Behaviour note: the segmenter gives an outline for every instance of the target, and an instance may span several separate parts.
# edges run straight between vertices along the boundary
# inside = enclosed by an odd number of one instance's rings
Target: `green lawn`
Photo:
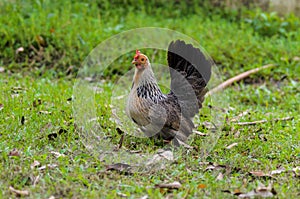
[[[191,3],[195,7],[173,4],[164,7],[157,1],[152,1],[148,4],[141,2],[137,5],[128,0],[128,5],[118,8],[104,1],[97,3],[90,1],[68,3],[47,1],[23,1],[19,4],[4,0],[0,5],[0,69],[0,198],[14,198],[17,194],[10,190],[10,186],[18,190],[28,191],[29,195],[21,192],[22,197],[35,198],[120,198],[140,198],[144,196],[151,198],[237,198],[242,193],[247,193],[264,185],[273,187],[267,192],[278,198],[300,198],[300,80],[300,31],[293,26],[299,25],[300,19],[293,16],[287,16],[283,18],[256,10],[235,12],[206,9]],[[207,98],[204,109],[195,120],[198,130],[209,136],[195,135],[190,143],[195,149],[181,149],[174,152],[174,161],[169,161],[164,169],[134,168],[128,172],[110,171],[107,166],[113,162],[118,163],[117,159],[104,162],[99,151],[92,153],[82,142],[84,138],[82,129],[77,125],[76,117],[73,113],[73,87],[76,82],[75,75],[86,56],[102,41],[124,31],[139,27],[154,27],[170,28],[196,39],[214,60],[222,77],[226,79],[250,69],[271,63],[278,65],[259,72],[227,88],[224,92],[215,95],[215,102]],[[118,129],[124,129],[112,120],[112,108],[110,101],[115,81],[129,70],[133,54],[129,53],[116,59],[105,72],[104,81],[95,97],[96,122],[106,136],[106,142],[116,147],[122,136]],[[125,135],[122,148],[112,153],[117,155],[127,151],[140,152],[131,156],[141,158],[145,155],[151,156],[161,147],[154,144],[152,140]],[[218,113],[217,109],[225,110],[224,126],[216,135],[218,139],[215,146],[206,143],[214,141],[212,133],[204,122],[211,122],[210,113]],[[182,184],[179,189],[157,188],[157,184],[174,182],[178,181]],[[166,52],[158,51],[154,57],[157,63],[166,63]],[[263,120],[268,122],[252,125],[242,125],[237,123]],[[202,156],[201,152],[204,147],[211,149],[209,154]],[[236,117],[244,112],[248,112],[244,116]],[[275,121],[283,118],[288,118],[283,121]],[[213,108],[207,108],[212,102]],[[155,10],[153,5],[160,6]],[[147,50],[151,54],[156,52]]]

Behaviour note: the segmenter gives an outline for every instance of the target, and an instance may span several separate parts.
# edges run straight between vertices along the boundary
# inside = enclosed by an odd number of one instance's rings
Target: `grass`
[[[249,15],[241,15],[239,20],[229,20],[225,15],[206,12],[197,7],[189,15],[184,15],[187,10],[172,12],[173,7],[161,7],[154,11],[150,9],[142,2],[139,12],[133,12],[135,4],[121,9],[113,8],[103,1],[101,5],[87,1],[70,4],[62,2],[38,1],[24,1],[20,4],[7,3],[0,3],[2,12],[0,19],[1,24],[0,35],[4,38],[0,42],[0,67],[4,67],[5,71],[0,73],[0,153],[0,198],[11,198],[16,196],[9,189],[9,185],[19,190],[29,190],[29,198],[48,198],[52,195],[56,198],[119,198],[125,195],[129,198],[137,198],[147,195],[151,198],[171,197],[180,198],[223,198],[236,197],[231,193],[248,192],[256,188],[260,182],[265,185],[271,183],[279,198],[298,198],[300,193],[299,171],[276,174],[272,177],[268,176],[257,176],[249,173],[255,171],[269,172],[280,168],[291,170],[300,165],[300,126],[299,117],[300,107],[299,82],[300,68],[299,55],[300,37],[299,30],[293,30],[267,37],[255,31],[252,25],[243,20]],[[226,123],[214,148],[205,159],[201,158],[199,149],[206,138],[198,136],[193,139],[192,146],[198,147],[198,150],[182,151],[176,153],[176,161],[163,170],[147,172],[138,172],[128,175],[114,171],[106,171],[106,164],[84,147],[81,141],[82,138],[74,120],[72,105],[73,88],[75,81],[72,74],[77,71],[85,57],[98,43],[117,33],[134,28],[148,26],[165,27],[179,31],[196,39],[209,53],[215,61],[221,73],[226,78],[255,67],[274,62],[279,66],[261,72],[234,85],[226,90],[227,97],[222,108],[228,110],[226,116],[228,121],[246,110],[251,113],[239,118],[239,122],[265,119],[269,121],[277,118],[294,117],[290,120],[242,126],[232,122]],[[131,55],[125,55],[111,65],[114,69],[108,70],[102,93],[96,94],[98,122],[111,143],[117,144],[121,137],[116,129],[118,125],[111,121],[110,99],[112,92],[113,80],[126,72],[129,68]],[[147,139],[138,138],[128,135],[124,140],[123,149],[141,150],[145,153],[152,153],[160,148]],[[155,188],[156,183],[180,181],[182,188],[173,190]],[[207,107],[200,114],[198,131],[209,132],[201,122],[206,121]],[[156,59],[164,63],[165,56],[164,52],[159,52]],[[74,66],[70,75],[65,73],[70,66]],[[206,169],[211,163],[216,164],[214,169]],[[232,149],[225,148],[233,143],[238,143]],[[24,47],[24,52],[16,53],[16,49]],[[223,173],[223,179],[217,180],[218,174]],[[33,166],[34,161],[38,161],[39,165]],[[62,154],[59,158],[54,152]],[[44,44],[38,36],[42,37]]]

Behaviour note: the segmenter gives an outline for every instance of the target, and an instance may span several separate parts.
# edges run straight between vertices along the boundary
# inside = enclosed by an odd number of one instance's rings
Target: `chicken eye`
[[[144,58],[142,58],[141,61],[144,61]]]

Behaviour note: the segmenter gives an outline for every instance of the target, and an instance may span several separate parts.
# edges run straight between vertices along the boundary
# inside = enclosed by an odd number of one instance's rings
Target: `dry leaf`
[[[142,150],[130,150],[129,153],[135,154],[142,153]]]
[[[146,165],[148,166],[152,166],[153,165],[161,162],[166,160],[171,161],[175,160],[174,159],[173,152],[169,150],[158,150],[157,154],[156,154],[151,158],[147,161]]]
[[[238,197],[241,198],[251,198],[249,197],[253,198],[254,196],[258,196],[255,191],[256,190],[253,190],[247,193],[242,193],[238,194]]]
[[[157,184],[156,183],[155,188],[161,188],[174,189],[178,189],[182,187],[181,183],[177,181],[174,181],[176,182],[166,184],[162,183],[163,184]]]
[[[283,168],[279,168],[279,169],[271,171],[270,174],[270,175],[279,174],[287,171],[287,170]]]
[[[33,163],[32,163],[30,167],[32,168],[30,169],[34,169],[35,167],[41,165],[39,164],[41,163],[36,160],[35,159]]]
[[[4,107],[4,105],[0,103],[0,112]]]
[[[165,195],[166,191],[166,189],[162,189],[161,187],[160,192],[162,195]]]
[[[242,198],[251,198],[257,196],[263,197],[264,198],[268,197],[272,197],[276,195],[277,194],[275,190],[274,189],[273,187],[272,189],[272,184],[270,184],[266,187],[265,185],[261,184],[260,183],[256,189],[244,194],[241,194],[237,197]]]
[[[217,170],[224,169],[227,167],[225,165],[221,165],[214,163],[212,164],[211,162],[209,166],[207,166],[207,169],[206,167],[205,171],[210,170]]]
[[[219,181],[219,180],[223,180],[224,177],[222,173],[220,172],[217,177],[216,180]]]
[[[65,155],[58,152],[53,151],[49,152],[52,154],[57,158],[62,157],[60,156],[65,157]]]
[[[171,161],[174,160],[173,152],[169,150],[162,150],[157,152],[159,156],[160,156],[166,159]]]
[[[196,186],[200,189],[203,189],[207,187],[205,184],[198,184],[198,186]]]
[[[24,51],[24,48],[22,47],[20,47],[16,49],[16,54],[17,54]]]
[[[291,170],[295,173],[296,176],[300,176],[300,166],[296,167]]]
[[[293,61],[300,61],[300,57],[295,56],[294,58],[293,56]]]
[[[14,193],[18,196],[28,196],[29,195],[29,191],[25,190],[19,190],[15,189],[11,186],[10,185],[9,190]]]
[[[46,169],[46,165],[39,167],[38,170],[42,170]]]
[[[9,152],[8,156],[20,156],[20,155],[19,151],[15,148]]]
[[[37,113],[42,114],[47,114],[45,115],[50,114],[51,116],[51,112],[47,111],[44,111],[42,110]]]
[[[202,165],[212,165],[214,163],[208,162],[199,162],[200,167]]]
[[[47,164],[47,166],[50,170],[51,169],[55,168],[59,165],[55,164]]]
[[[273,176],[267,173],[265,173],[262,171],[253,171],[248,173],[252,174],[253,176],[262,177],[273,177]]]
[[[235,138],[239,138],[240,134],[240,133],[239,129],[234,135]]]
[[[238,145],[238,143],[234,143],[226,147],[226,149],[230,149],[237,145]]]
[[[265,173],[261,171],[251,171],[253,172],[248,172],[255,176],[260,176],[258,177],[265,176]]]
[[[107,171],[112,170],[118,171],[121,172],[127,172],[131,170],[131,166],[127,164],[121,163],[115,163],[117,164],[106,165],[106,169]]]
[[[57,167],[59,165],[55,164],[47,164],[49,165],[45,165],[38,168],[38,170],[43,170],[47,168],[52,169]]]

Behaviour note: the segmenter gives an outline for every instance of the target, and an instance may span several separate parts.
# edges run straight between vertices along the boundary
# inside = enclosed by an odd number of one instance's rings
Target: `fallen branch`
[[[277,118],[267,121],[269,120],[261,120],[249,122],[239,122],[235,124],[242,126],[249,125],[254,125],[264,123],[270,122],[285,121],[294,119],[294,117],[286,117],[284,118]]]
[[[252,74],[256,73],[261,70],[264,69],[269,68],[275,66],[275,64],[268,64],[263,66],[262,66],[258,68],[252,69],[242,73],[227,80],[217,86],[208,92],[207,93],[206,95],[209,96],[224,89],[229,86],[235,82],[239,81],[251,75]]]

